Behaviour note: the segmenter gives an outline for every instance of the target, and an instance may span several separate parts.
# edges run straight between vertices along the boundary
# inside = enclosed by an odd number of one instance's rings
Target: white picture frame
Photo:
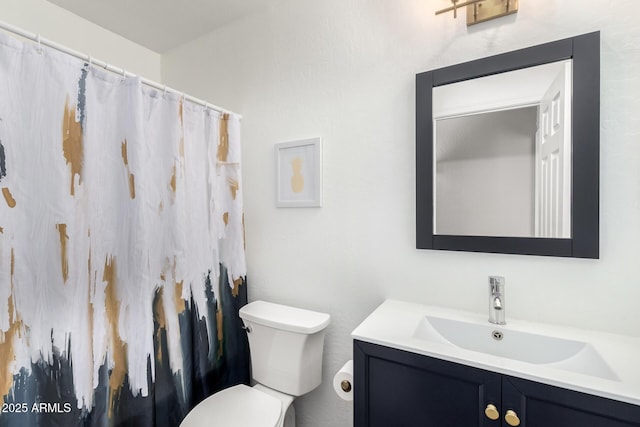
[[[277,207],[320,207],[322,203],[322,160],[321,137],[279,143],[275,145],[276,183],[276,197],[275,203]]]

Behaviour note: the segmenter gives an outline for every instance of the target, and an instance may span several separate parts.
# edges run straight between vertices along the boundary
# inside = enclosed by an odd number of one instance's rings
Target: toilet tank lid
[[[330,323],[330,315],[322,313],[279,304],[262,301],[254,301],[242,307],[239,312],[241,318],[254,323],[282,330],[307,334],[311,334],[323,330]]]

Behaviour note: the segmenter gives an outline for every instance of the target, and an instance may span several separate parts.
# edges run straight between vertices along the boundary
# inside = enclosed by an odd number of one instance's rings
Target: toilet
[[[295,412],[293,404],[294,399],[311,391],[321,384],[322,360],[325,329],[330,321],[330,316],[326,314],[263,301],[256,301],[246,305],[240,309],[239,313],[247,332],[251,356],[252,378],[255,383],[253,387],[238,385],[223,390],[205,399],[187,414],[180,427],[207,427],[211,426],[238,427],[295,427]]]

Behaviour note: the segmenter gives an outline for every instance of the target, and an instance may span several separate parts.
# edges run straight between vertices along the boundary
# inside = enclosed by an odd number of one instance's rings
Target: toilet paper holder
[[[333,381],[333,388],[336,394],[342,399],[346,401],[353,401],[353,393],[354,389],[353,384],[354,379],[353,376],[353,361],[349,359],[344,365],[335,375]]]

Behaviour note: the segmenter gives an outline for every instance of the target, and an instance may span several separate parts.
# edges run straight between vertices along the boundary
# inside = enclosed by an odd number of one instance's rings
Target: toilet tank
[[[262,301],[256,301],[242,307],[239,313],[247,330],[251,356],[252,376],[255,381],[265,386],[293,396],[299,396],[313,390],[321,383],[322,371],[322,359],[325,329],[329,325],[330,318],[328,314]]]

